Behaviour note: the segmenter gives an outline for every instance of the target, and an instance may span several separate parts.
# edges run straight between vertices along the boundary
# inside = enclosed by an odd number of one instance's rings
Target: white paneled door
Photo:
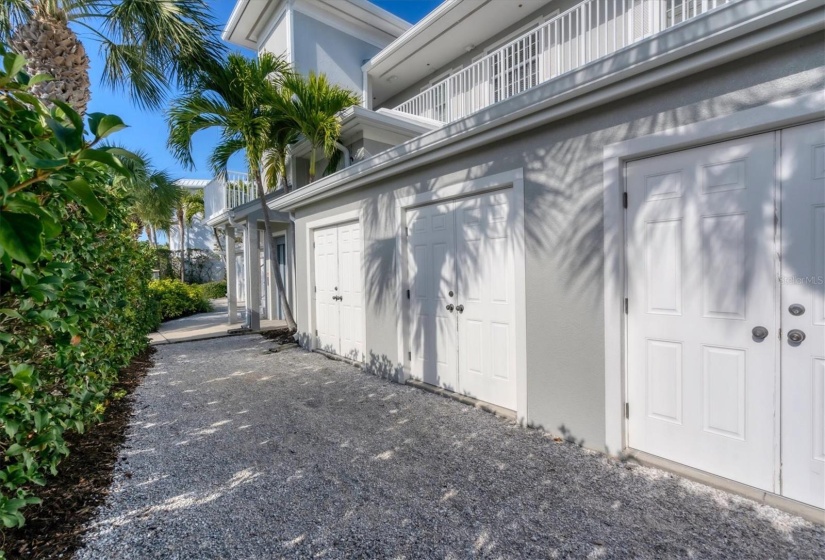
[[[409,210],[407,216],[410,336],[409,343],[412,376],[419,380],[510,409],[516,409],[514,267],[511,204],[512,191],[508,189],[478,196]]]
[[[816,123],[782,130],[781,143],[782,217],[781,317],[783,330],[781,343],[782,401],[782,489],[785,496],[823,508],[825,504],[825,123]]]
[[[358,361],[364,360],[363,306],[363,272],[360,225],[356,223],[314,230],[316,339],[319,349],[333,353]]]
[[[825,334],[825,287],[825,129],[822,122],[632,162],[627,165],[627,383],[629,447],[823,508],[825,449]]]

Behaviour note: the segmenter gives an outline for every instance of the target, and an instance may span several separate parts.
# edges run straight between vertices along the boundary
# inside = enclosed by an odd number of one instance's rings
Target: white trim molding
[[[526,425],[528,413],[527,404],[526,285],[525,275],[526,270],[524,216],[524,175],[522,167],[481,178],[450,184],[430,191],[398,198],[396,202],[396,250],[395,254],[397,294],[396,298],[397,322],[397,363],[402,364],[404,379],[397,380],[402,383],[411,377],[410,361],[406,358],[409,320],[408,306],[404,294],[409,284],[407,276],[407,239],[405,234],[406,212],[413,208],[458,198],[472,196],[496,190],[511,188],[513,193],[512,204],[521,211],[516,213],[516,220],[512,227],[515,271],[516,353],[516,418],[519,423]]]
[[[825,92],[822,91],[777,101],[765,105],[609,145],[604,148],[603,165],[604,257],[605,415],[605,441],[607,453],[617,456],[627,448],[626,421],[624,411],[626,399],[626,316],[624,312],[624,300],[626,296],[625,227],[625,211],[622,200],[625,187],[624,168],[629,161],[779,129],[825,118]]]

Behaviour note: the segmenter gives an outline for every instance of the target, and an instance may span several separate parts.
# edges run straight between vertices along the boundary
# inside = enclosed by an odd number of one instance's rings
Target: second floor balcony
[[[208,220],[222,213],[255,200],[257,194],[255,185],[249,178],[247,173],[228,171],[224,177],[218,177],[204,188],[204,209],[205,219]]]
[[[477,60],[396,107],[398,111],[443,122],[455,121],[620,50],[635,43],[736,0],[587,0],[554,17]]]

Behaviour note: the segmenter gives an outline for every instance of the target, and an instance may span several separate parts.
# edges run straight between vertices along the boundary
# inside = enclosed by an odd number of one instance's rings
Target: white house
[[[821,517],[825,503],[825,118],[824,0],[447,0],[413,27],[364,0],[239,0],[223,35],[232,43],[286,55],[300,71],[317,70],[363,95],[363,106],[343,112],[343,144],[349,152],[340,171],[306,184],[307,146],[296,145],[290,160],[291,192],[270,197],[284,251],[282,262],[303,345],[363,362],[365,368],[402,382],[413,379],[508,409],[520,420],[613,455],[631,452],[641,459],[774,504]],[[251,199],[223,189],[207,208],[207,224],[244,233],[246,271],[273,257],[261,246],[260,212]],[[270,278],[250,274],[245,289],[250,314],[276,314]]]
[[[222,280],[225,275],[224,267],[218,247],[214,229],[205,223],[205,217],[199,214],[193,217],[191,224],[185,224],[183,248],[187,250],[190,258],[196,258],[203,261],[197,272],[200,280]],[[219,182],[218,178],[210,179],[180,179],[175,182],[177,186],[191,192],[203,191]],[[169,248],[173,253],[181,251],[180,228],[177,220],[177,216],[173,216],[171,226],[168,235],[168,242]]]

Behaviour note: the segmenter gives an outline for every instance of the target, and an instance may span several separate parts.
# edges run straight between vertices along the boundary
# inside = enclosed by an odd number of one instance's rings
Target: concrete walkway
[[[243,313],[239,311],[238,322],[230,325],[227,320],[228,307],[227,298],[211,300],[213,311],[194,315],[178,319],[167,321],[161,324],[157,331],[149,335],[151,345],[157,345],[233,336],[227,331],[240,328],[243,324]],[[261,320],[261,332],[286,327],[286,322],[281,320]]]
[[[271,354],[272,341],[253,335],[161,346],[153,357],[155,364],[135,394],[134,415],[115,472],[111,495],[90,524],[75,560],[172,560],[308,558],[489,559],[555,558],[636,559],[823,559],[825,529],[780,511],[652,468],[628,465],[440,396],[380,379],[347,364],[295,348]]]

